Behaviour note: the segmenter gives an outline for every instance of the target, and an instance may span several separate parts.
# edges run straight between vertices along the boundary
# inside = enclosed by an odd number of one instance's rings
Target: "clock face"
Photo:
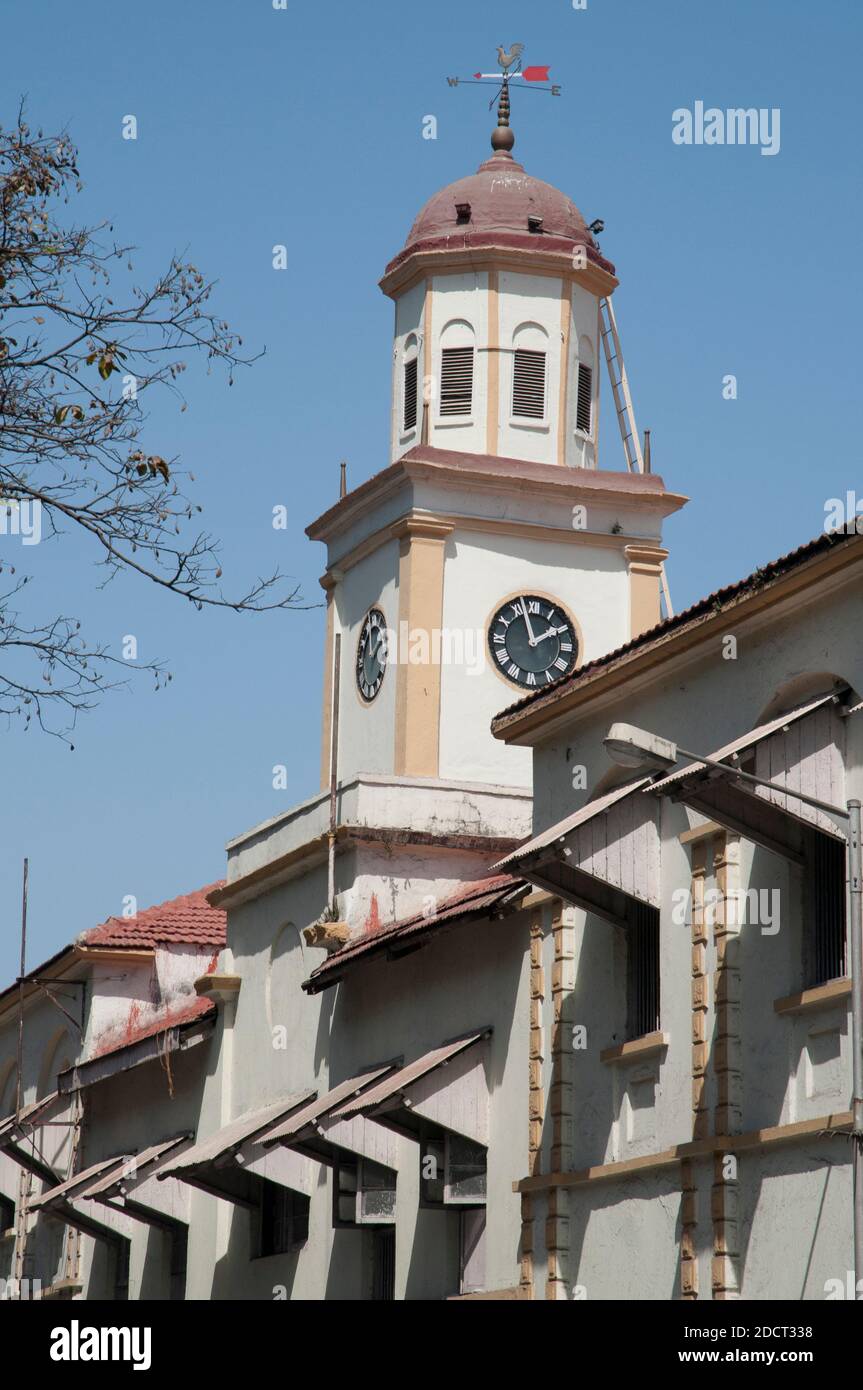
[[[524,595],[507,601],[496,613],[489,626],[488,641],[491,657],[500,673],[517,686],[530,689],[545,687],[574,669],[578,653],[578,645],[573,623],[561,606],[549,599],[531,595]]]
[[[356,661],[356,679],[359,692],[363,700],[368,703],[374,700],[382,685],[387,662],[386,639],[386,620],[384,615],[378,608],[372,608],[365,617],[358,642]]]

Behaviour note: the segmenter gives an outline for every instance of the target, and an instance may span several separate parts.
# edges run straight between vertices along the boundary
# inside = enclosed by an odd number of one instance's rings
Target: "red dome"
[[[531,231],[528,218],[540,218],[543,234],[565,238],[575,243],[590,244],[592,240],[582,214],[568,197],[550,184],[526,174],[524,167],[505,152],[498,152],[480,166],[477,172],[444,187],[427,202],[416,218],[406,241],[405,250],[423,241],[453,234],[457,229],[459,235],[490,231],[500,231],[526,234]],[[457,224],[456,208],[458,204],[470,206],[470,221],[461,226]]]
[[[525,255],[545,254],[546,262],[571,260],[574,245],[584,245],[589,262],[614,276],[614,266],[602,256],[583,217],[569,197],[551,185],[527,174],[522,166],[506,150],[498,149],[475,173],[445,186],[425,204],[414,221],[404,247],[388,265],[380,286],[391,294],[411,271],[408,263],[440,254],[493,249]]]

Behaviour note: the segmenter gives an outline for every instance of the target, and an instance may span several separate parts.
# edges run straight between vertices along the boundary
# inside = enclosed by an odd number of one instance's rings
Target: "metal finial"
[[[509,152],[515,144],[515,137],[509,123],[510,113],[510,107],[508,79],[504,77],[498,105],[498,120],[497,127],[493,132],[491,138],[491,145],[494,151],[502,151]]]
[[[340,491],[339,495],[341,499],[345,497],[347,492],[346,477],[346,462],[342,461],[340,465]]]

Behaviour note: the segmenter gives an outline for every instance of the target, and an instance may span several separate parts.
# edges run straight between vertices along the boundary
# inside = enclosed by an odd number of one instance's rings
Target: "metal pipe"
[[[336,633],[334,648],[332,720],[330,762],[330,811],[328,841],[328,907],[335,909],[335,855],[337,804],[340,671],[341,633]]]
[[[18,1015],[17,1068],[16,1093],[16,1118],[20,1117],[22,1105],[23,1042],[24,1022],[24,980],[26,965],[26,942],[29,866],[29,860],[25,856],[23,863],[22,915]]]
[[[855,1299],[863,1302],[863,946],[861,910],[863,906],[863,860],[861,856],[861,803],[859,799],[850,799],[848,803],[850,824],[849,829],[848,922],[851,944],[852,1017],[852,1098],[853,1234]]]

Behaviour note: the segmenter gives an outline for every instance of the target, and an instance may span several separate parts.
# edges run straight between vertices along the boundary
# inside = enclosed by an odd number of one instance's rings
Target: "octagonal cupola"
[[[599,370],[602,324],[600,306],[618,284],[612,264],[603,257],[582,214],[566,193],[531,175],[513,157],[507,105],[492,138],[493,154],[475,172],[444,187],[425,204],[413,223],[404,246],[387,267],[380,286],[395,302],[392,393],[391,456],[393,460],[420,442],[451,450],[584,468],[598,467]]]

